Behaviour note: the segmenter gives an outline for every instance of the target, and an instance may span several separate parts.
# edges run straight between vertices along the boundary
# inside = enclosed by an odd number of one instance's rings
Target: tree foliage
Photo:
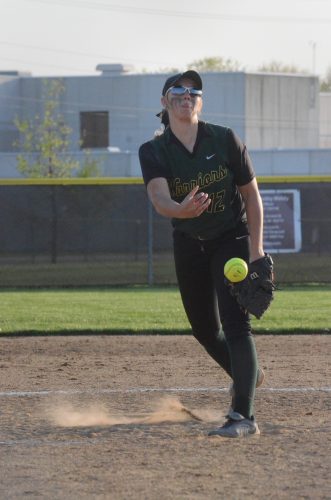
[[[273,60],[271,62],[265,63],[258,67],[258,71],[264,72],[277,73],[281,73],[308,74],[308,71],[300,68],[297,66],[293,64],[287,64],[279,61]]]
[[[321,80],[320,88],[321,92],[331,92],[331,66],[329,66],[325,75]]]
[[[224,72],[239,71],[243,70],[242,65],[237,61],[229,58],[217,57],[208,57],[196,60],[195,60],[188,64],[185,70],[190,69],[195,70],[199,72]],[[177,67],[163,67],[158,70],[157,73],[165,73],[174,74],[182,72],[184,70]],[[143,70],[143,72],[150,72],[147,70]]]
[[[81,168],[78,160],[72,158],[68,153],[72,129],[68,126],[59,110],[60,103],[59,99],[64,91],[64,85],[61,79],[44,80],[43,84],[41,101],[42,105],[41,115],[37,114],[31,119],[22,119],[16,118],[14,122],[20,134],[19,140],[15,144],[19,151],[17,158],[17,167],[20,173],[27,177],[69,177],[76,171],[80,176],[80,169],[84,177],[91,171],[95,176],[98,170],[97,162],[88,157]]]
[[[189,64],[188,67],[189,69],[193,69],[200,72],[228,72],[244,70],[238,61],[228,58],[228,59],[221,57],[207,57],[202,59],[196,60]]]
[[[239,62],[230,58],[216,57],[206,57],[192,62],[186,67],[189,69],[193,69],[200,72],[220,72],[243,71],[246,69]],[[261,72],[274,73],[299,74],[306,75],[310,73],[307,69],[301,68],[294,64],[288,64],[275,60],[270,60],[272,61],[263,64],[257,67],[257,71]],[[320,90],[323,92],[331,92],[331,65],[327,71],[324,77],[321,78],[320,83]],[[167,73],[178,73],[182,70],[178,68],[163,68],[158,72]]]

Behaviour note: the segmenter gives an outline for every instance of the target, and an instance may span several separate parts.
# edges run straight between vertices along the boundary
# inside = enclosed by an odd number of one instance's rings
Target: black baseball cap
[[[191,80],[195,83],[195,88],[199,90],[202,90],[202,81],[200,76],[196,71],[192,70],[188,70],[188,71],[174,75],[168,78],[165,83],[162,91],[162,95],[165,96],[166,93],[169,88],[176,85],[181,78],[187,78]]]

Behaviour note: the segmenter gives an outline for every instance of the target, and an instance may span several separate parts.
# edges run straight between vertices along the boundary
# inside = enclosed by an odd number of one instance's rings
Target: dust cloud
[[[77,407],[72,404],[57,404],[47,410],[47,416],[53,425],[65,427],[112,426],[130,424],[156,424],[164,422],[182,422],[189,421],[212,422],[219,419],[221,415],[209,410],[192,410],[183,405],[178,398],[170,397],[165,397],[156,402],[153,410],[147,411],[140,415],[115,413],[103,406],[97,405],[91,405],[85,408]]]

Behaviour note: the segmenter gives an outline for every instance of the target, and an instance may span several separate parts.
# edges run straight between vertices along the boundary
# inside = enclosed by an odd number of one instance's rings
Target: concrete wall
[[[322,93],[319,95],[320,105],[320,144],[319,144],[321,148],[331,148],[331,92],[329,93]]]
[[[253,161],[254,167],[258,176],[287,175],[331,175],[331,149],[320,150],[316,149],[297,150],[291,149],[284,150],[251,150],[250,155]],[[95,151],[91,153],[91,159],[97,160],[100,172],[102,176],[111,177],[141,177],[141,170],[137,153],[112,153],[105,151]],[[0,178],[16,178],[21,177],[16,168],[16,153],[0,153]],[[80,152],[73,152],[69,155],[82,163],[84,160],[84,153]]]
[[[88,159],[96,160],[100,175],[107,177],[134,177],[141,176],[141,172],[139,162],[138,155],[133,153],[112,153],[105,150],[98,150],[91,153]],[[0,178],[18,178],[23,176],[17,171],[17,153],[0,153]],[[83,151],[73,151],[68,154],[72,160],[79,162],[82,167],[86,158]],[[30,153],[29,158],[32,160],[38,156]]]
[[[249,153],[253,161],[256,174],[262,176],[270,176],[277,175],[284,176],[289,175],[293,176],[298,175],[331,175],[331,149],[318,150],[318,149],[286,149],[282,150],[254,150]]]
[[[311,77],[295,75],[279,75],[275,78],[275,74],[246,74],[246,95],[245,120],[246,128],[245,141],[251,147],[255,149],[282,148],[310,148],[319,147],[319,83],[317,77]]]

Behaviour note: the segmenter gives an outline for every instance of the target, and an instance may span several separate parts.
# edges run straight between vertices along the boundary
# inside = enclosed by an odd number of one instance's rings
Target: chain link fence
[[[170,221],[157,215],[148,201],[145,188],[141,182],[131,183],[128,179],[122,184],[115,182],[82,184],[60,181],[38,184],[20,182],[0,185],[0,287],[75,286],[101,286],[147,284],[176,284],[172,252],[172,231]],[[271,182],[259,182],[263,195],[275,194],[274,200],[268,208],[268,217],[275,225],[274,236],[285,232],[278,227],[280,218],[285,225],[295,217],[295,231],[299,237],[299,248],[284,248],[271,249],[275,264],[277,281],[281,283],[331,283],[331,182],[277,182],[271,178]],[[285,208],[280,216],[279,193],[295,192],[300,202],[293,215],[294,207],[285,200]],[[290,223],[290,232],[294,230]]]

